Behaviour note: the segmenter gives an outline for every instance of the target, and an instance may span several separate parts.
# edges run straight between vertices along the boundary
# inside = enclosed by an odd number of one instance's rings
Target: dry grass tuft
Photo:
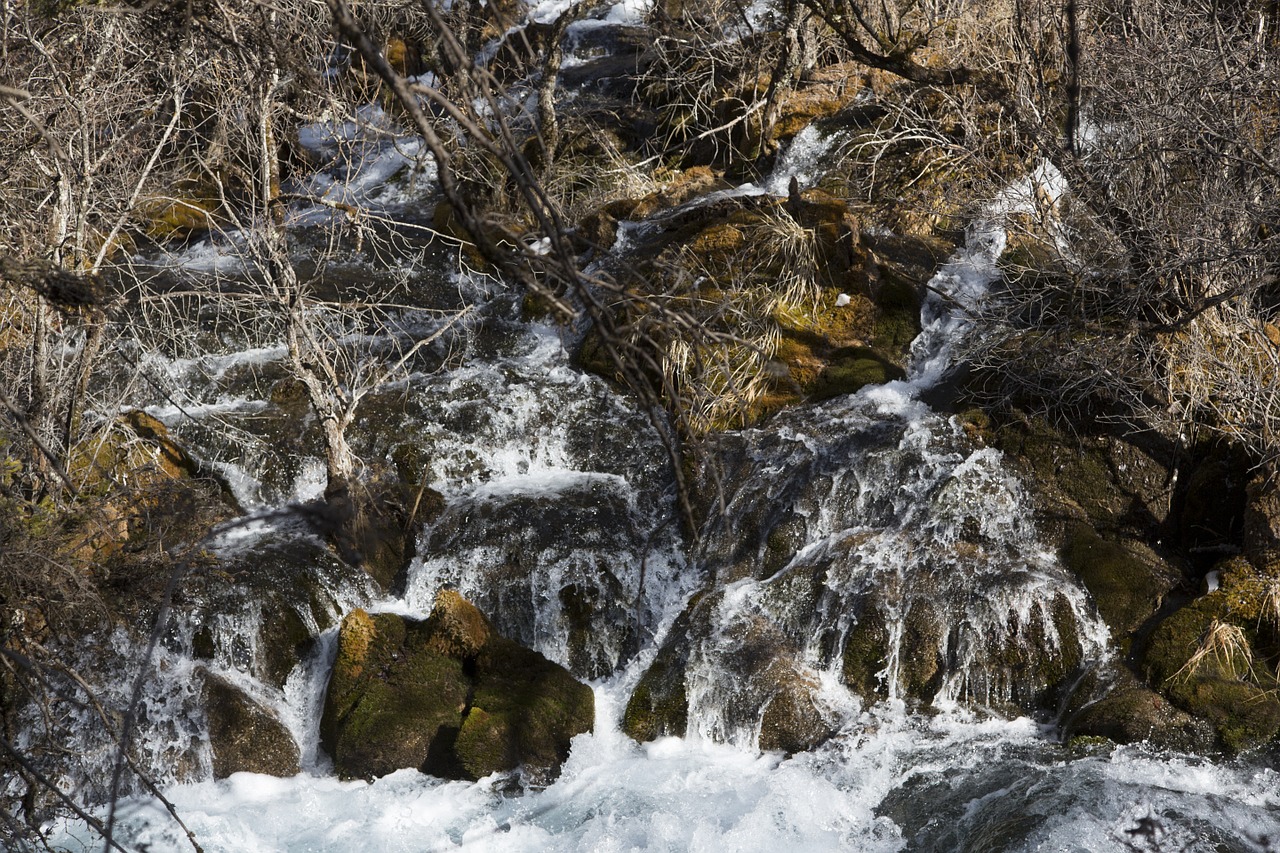
[[[1253,651],[1242,628],[1214,618],[1201,636],[1199,647],[1183,666],[1169,680],[1180,678],[1186,681],[1200,674],[1203,668],[1211,665],[1223,675],[1237,677],[1252,676],[1254,661]]]

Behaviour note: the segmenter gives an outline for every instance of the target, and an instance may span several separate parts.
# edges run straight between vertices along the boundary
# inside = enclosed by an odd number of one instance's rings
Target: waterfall
[[[970,323],[965,312],[996,278],[1005,217],[1031,203],[1036,184],[1060,195],[1061,178],[1044,166],[994,199],[931,282],[907,378],[778,414],[764,426],[723,434],[708,458],[703,487],[723,508],[695,546],[680,531],[667,455],[647,418],[604,382],[572,367],[557,329],[523,321],[500,291],[484,308],[486,343],[438,370],[408,377],[359,441],[440,494],[441,508],[417,533],[418,552],[400,588],[382,592],[272,505],[315,495],[315,461],[298,460],[270,478],[260,457],[227,462],[225,448],[203,444],[198,419],[185,436],[208,458],[241,468],[240,501],[253,513],[212,542],[218,568],[180,604],[147,680],[139,753],[206,851],[345,849],[404,850],[790,850],[1117,849],[1155,813],[1168,850],[1250,849],[1236,839],[1280,833],[1280,776],[1270,769],[1162,755],[1141,745],[1070,754],[1045,729],[1078,671],[1111,656],[1108,636],[1085,593],[1042,542],[1028,511],[1029,494],[1000,457],[922,399],[944,379]],[[407,768],[370,782],[337,780],[316,740],[340,617],[356,607],[422,617],[443,587],[454,586],[488,615],[498,630],[591,680],[596,697],[597,729],[577,738],[559,779],[545,788],[507,797],[502,779],[447,783]],[[224,680],[273,714],[298,747],[298,774],[286,779],[244,772],[215,782],[201,688],[210,675]],[[234,387],[239,368],[270,366],[278,350],[252,350],[202,364],[172,359],[163,369],[201,377],[202,414],[260,413],[268,406],[262,383]],[[188,842],[155,801],[139,794],[121,804],[118,837],[133,849],[178,850]],[[684,728],[640,742],[624,734],[631,703],[645,685],[682,696]],[[121,690],[132,680],[137,644],[120,631],[97,650],[93,670]],[[770,193],[817,168],[828,143],[801,133],[767,185]],[[63,721],[61,730],[101,778],[112,752],[88,717]],[[83,823],[67,820],[50,829],[55,847],[98,844]],[[156,400],[153,415],[179,417]],[[624,21],[641,6],[614,7]]]

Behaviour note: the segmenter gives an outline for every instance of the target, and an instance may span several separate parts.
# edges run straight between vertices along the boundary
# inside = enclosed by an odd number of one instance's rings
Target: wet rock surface
[[[202,702],[207,717],[214,779],[221,779],[237,772],[247,772],[278,776],[292,776],[300,771],[300,751],[291,734],[272,710],[256,702],[225,678],[209,673],[205,678]]]
[[[574,736],[591,730],[594,719],[593,693],[561,667],[497,634],[479,611],[450,589],[439,594],[430,617],[422,623],[392,614],[368,614],[358,609],[346,616],[339,635],[337,657],[327,690],[321,727],[322,744],[333,758],[336,771],[345,778],[374,778],[407,766],[450,779],[476,779],[498,772],[521,769],[526,780],[539,785],[556,777]]]
[[[1005,422],[993,437],[1027,473],[1037,495],[1038,513],[1046,530],[1057,540],[1064,565],[1084,583],[1132,672],[1098,686],[1093,701],[1070,720],[1067,731],[1106,736],[1122,743],[1145,739],[1176,749],[1245,752],[1274,742],[1280,731],[1280,706],[1275,698],[1274,662],[1280,652],[1280,615],[1273,615],[1278,572],[1273,561],[1277,512],[1266,477],[1249,474],[1248,465],[1231,446],[1205,442],[1184,456],[1161,450],[1153,443],[1099,429],[1068,436],[1036,418]]]

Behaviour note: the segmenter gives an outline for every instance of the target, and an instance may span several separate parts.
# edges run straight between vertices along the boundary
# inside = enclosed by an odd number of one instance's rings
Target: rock
[[[1243,515],[1243,527],[1242,542],[1243,554],[1260,567],[1280,562],[1280,472],[1275,471],[1275,466],[1270,466],[1257,473],[1249,483],[1246,492],[1246,502]]]
[[[495,499],[455,500],[432,526],[422,546],[423,560],[447,560],[468,566],[465,576],[445,574],[444,579],[461,587],[484,612],[497,614],[496,631],[526,646],[542,649],[583,678],[603,678],[633,654],[639,645],[636,609],[637,581],[628,556],[644,552],[642,533],[633,527],[628,493],[605,481],[593,480],[549,493],[518,494]],[[561,606],[547,615],[545,596]]]
[[[291,734],[274,712],[249,698],[240,688],[218,675],[206,673],[203,691],[203,704],[207,717],[215,780],[225,778],[236,772],[249,772],[284,777],[300,773],[299,749]]]
[[[1070,526],[1060,555],[1067,568],[1080,578],[1092,596],[1100,614],[1115,636],[1125,642],[1159,609],[1165,595],[1173,589],[1179,580],[1162,561],[1144,560],[1120,544],[1102,539],[1091,526],[1081,523]]]
[[[1102,534],[1113,533],[1142,540],[1163,538],[1169,534],[1169,508],[1174,502],[1172,470],[1173,458],[1124,438],[1085,431],[1071,435],[1042,418],[1015,413],[995,426],[989,436],[989,442],[1014,458],[1028,476],[1035,481],[1041,518],[1050,537],[1059,537],[1072,522],[1086,521]]]
[[[1248,469],[1250,463],[1229,447],[1215,445],[1203,451],[1193,447],[1193,454],[1200,457],[1191,468],[1185,479],[1178,518],[1181,543],[1190,555],[1232,553],[1240,544],[1246,501],[1246,487],[1249,482]]]
[[[576,681],[566,669],[502,637],[494,636],[485,644],[476,660],[476,675],[471,707],[463,723],[463,732],[472,727],[471,714],[478,709],[488,716],[475,726],[486,733],[484,739],[460,739],[455,751],[469,779],[521,766],[527,779],[543,785],[558,775],[560,765],[568,756],[571,739],[578,734],[590,732],[594,723],[594,695],[588,687]],[[500,751],[492,746],[496,743],[504,745]]]
[[[796,677],[779,680],[777,693],[764,706],[761,717],[758,747],[765,751],[782,751],[789,755],[813,749],[834,735],[834,730],[815,705],[813,696],[818,686],[814,680]]]
[[[333,508],[333,498],[347,502],[351,510],[348,523],[329,534],[349,562],[358,563],[385,592],[402,588],[407,567],[415,555],[417,525],[433,521],[443,509],[443,497],[437,492],[425,487],[420,490],[407,484],[389,471],[384,471],[348,490],[339,489],[336,494],[332,486],[326,496]]]
[[[139,438],[151,445],[155,449],[156,463],[164,475],[173,478],[196,476],[197,465],[187,452],[170,437],[167,427],[158,419],[139,409],[134,409],[123,415],[122,419]]]
[[[337,597],[359,601],[371,597],[376,591],[370,577],[360,568],[344,562],[314,536],[278,531],[230,552],[193,595],[192,616],[196,624],[193,639],[193,652],[223,668],[235,668],[280,689],[295,666],[310,654],[320,633],[338,623]]]
[[[842,657],[842,673],[844,682],[852,691],[868,700],[887,698],[887,687],[879,675],[888,667],[889,635],[885,617],[881,611],[873,606],[866,606],[859,615],[856,622],[846,635]]]
[[[708,603],[702,594],[697,594],[677,618],[652,663],[642,676],[627,703],[621,725],[622,731],[637,741],[645,742],[668,736],[684,737],[688,723],[688,699],[685,682],[690,650],[689,637],[692,623],[705,621]]]
[[[816,673],[807,666],[796,643],[777,622],[754,613],[740,614],[722,623],[722,594],[699,595],[677,620],[654,661],[633,692],[623,717],[623,731],[637,740],[646,741],[669,735],[684,736],[688,726],[689,702],[686,683],[690,678],[690,666],[696,666],[695,678],[724,735],[745,742],[753,733],[761,750],[794,753],[812,749],[831,737],[835,730],[814,701],[819,685]]]
[[[1273,742],[1280,733],[1280,701],[1276,697],[1277,682],[1273,673],[1258,659],[1256,625],[1238,621],[1231,608],[1231,580],[1227,574],[1223,587],[1174,612],[1153,630],[1143,663],[1150,682],[1186,711],[1212,724],[1222,748],[1235,753]]]
[[[906,375],[905,370],[866,347],[850,347],[835,351],[808,390],[811,399],[818,401],[845,394],[853,393],[868,384],[882,384],[889,381],[904,379]]]
[[[343,620],[337,657],[327,691],[321,726],[322,742],[343,778],[374,778],[409,766],[443,778],[472,779],[521,767],[527,780],[542,784],[557,775],[575,735],[590,731],[594,721],[594,695],[560,666],[496,634],[486,618],[453,590],[443,590],[428,620],[416,621],[395,615],[353,611]]]
[[[1187,752],[1213,749],[1214,732],[1208,724],[1192,717],[1164,697],[1142,684],[1129,673],[1123,672],[1119,681],[1101,698],[1085,706],[1063,724],[1063,740],[1081,737],[1103,737],[1120,744],[1146,742],[1157,748]]]

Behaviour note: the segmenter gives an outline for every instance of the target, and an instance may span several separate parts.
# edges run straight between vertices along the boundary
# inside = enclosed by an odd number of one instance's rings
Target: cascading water
[[[516,322],[503,298],[489,305],[490,355],[439,372],[412,376],[365,445],[389,459],[401,459],[442,496],[442,509],[422,530],[402,595],[382,598],[300,531],[289,531],[269,512],[224,534],[218,546],[227,565],[249,554],[247,604],[203,619],[200,606],[185,609],[153,665],[140,741],[178,810],[206,851],[397,850],[1102,850],[1150,837],[1169,850],[1259,850],[1280,831],[1280,779],[1272,770],[1157,754],[1140,746],[1072,756],[1039,723],[1017,713],[1052,707],[1073,672],[1107,656],[1107,636],[1081,590],[1039,542],[1022,488],[995,451],[973,446],[962,429],[920,400],[942,380],[968,323],[962,310],[994,280],[1002,242],[1001,218],[1030,197],[1031,181],[995,201],[933,281],[908,379],[782,414],[763,427],[725,435],[711,461],[725,510],[696,550],[680,540],[665,452],[646,419],[600,381],[571,368],[554,329]],[[595,681],[597,729],[578,738],[560,777],[547,788],[509,799],[490,783],[444,782],[407,769],[368,783],[332,779],[315,742],[338,616],[357,605],[425,617],[436,591],[448,583],[481,606],[502,631]],[[192,653],[201,644],[208,667],[274,710],[299,745],[301,774],[282,779],[243,773],[215,783],[210,773]],[[683,698],[684,735],[638,744],[619,730],[631,696],[656,672]],[[137,849],[181,849],[189,843],[162,809],[141,795],[122,803],[116,838]],[[266,623],[306,639],[292,669],[264,656]],[[70,849],[99,843],[81,824],[59,826],[52,843]],[[249,473],[246,507],[289,496],[287,488],[266,489]],[[1031,180],[1060,193],[1055,176],[1043,170]],[[306,498],[305,464],[293,492]],[[811,164],[801,150],[782,162]]]

